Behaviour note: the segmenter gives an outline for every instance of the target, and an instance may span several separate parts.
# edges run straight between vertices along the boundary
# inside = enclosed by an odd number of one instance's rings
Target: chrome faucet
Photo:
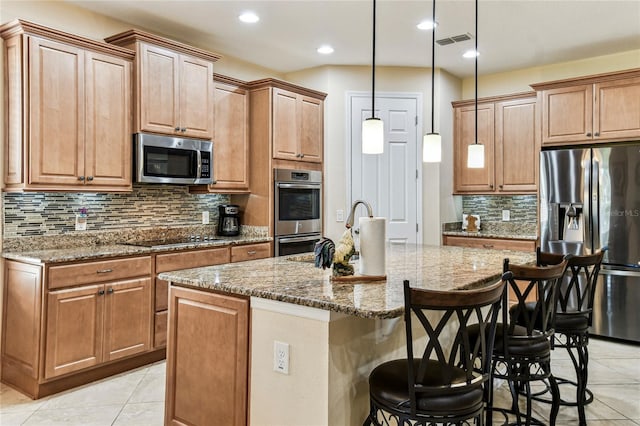
[[[352,207],[345,226],[349,229],[353,226],[355,211],[358,205],[361,204],[365,205],[367,209],[367,213],[370,218],[374,217],[373,216],[373,212],[370,204],[367,202],[363,200],[356,200],[352,206]]]

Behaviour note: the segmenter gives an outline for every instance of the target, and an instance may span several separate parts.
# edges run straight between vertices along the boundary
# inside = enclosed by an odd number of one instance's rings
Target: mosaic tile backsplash
[[[510,210],[510,222],[520,222],[537,223],[537,195],[515,195],[513,196],[463,196],[462,201],[463,213],[472,214],[478,214],[481,218],[482,222],[498,222],[502,221],[502,210]]]
[[[202,211],[209,211],[211,224],[217,223],[218,205],[228,203],[230,196],[219,194],[189,194],[188,186],[164,185],[134,184],[132,193],[3,193],[3,238],[51,235],[59,235],[75,230],[76,215],[82,207],[86,207],[88,216],[87,231],[117,230],[147,227],[196,225],[201,224]]]

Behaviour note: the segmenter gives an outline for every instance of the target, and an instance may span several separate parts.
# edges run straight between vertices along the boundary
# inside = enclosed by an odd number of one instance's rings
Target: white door
[[[355,200],[361,199],[370,203],[373,209],[374,216],[381,216],[387,218],[387,239],[393,243],[415,243],[419,241],[419,232],[418,225],[420,218],[419,206],[421,206],[418,175],[418,164],[421,159],[418,148],[418,100],[416,95],[406,95],[376,97],[375,116],[382,119],[384,126],[384,153],[378,155],[362,154],[361,143],[361,131],[362,121],[371,116],[371,96],[361,95],[349,95],[351,115],[351,204]],[[366,210],[359,206],[353,228],[357,228],[357,218],[366,214]]]

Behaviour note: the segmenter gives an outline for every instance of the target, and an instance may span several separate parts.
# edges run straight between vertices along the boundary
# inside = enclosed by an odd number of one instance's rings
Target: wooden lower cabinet
[[[153,351],[151,264],[151,256],[136,257],[51,265],[28,264],[5,259],[2,334],[2,380],[35,399],[162,359],[165,351]]]
[[[169,293],[169,334],[167,350],[167,382],[165,406],[165,425],[194,425],[215,424],[238,426],[247,425],[249,320],[249,299],[171,286]]]

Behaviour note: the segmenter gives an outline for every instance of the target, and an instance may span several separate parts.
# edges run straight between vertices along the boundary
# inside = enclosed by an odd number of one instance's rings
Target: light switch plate
[[[336,210],[336,222],[344,222],[344,210],[340,209]]]
[[[203,211],[202,214],[202,224],[209,224],[210,222],[209,211]]]
[[[502,221],[510,221],[510,210],[502,210]]]

